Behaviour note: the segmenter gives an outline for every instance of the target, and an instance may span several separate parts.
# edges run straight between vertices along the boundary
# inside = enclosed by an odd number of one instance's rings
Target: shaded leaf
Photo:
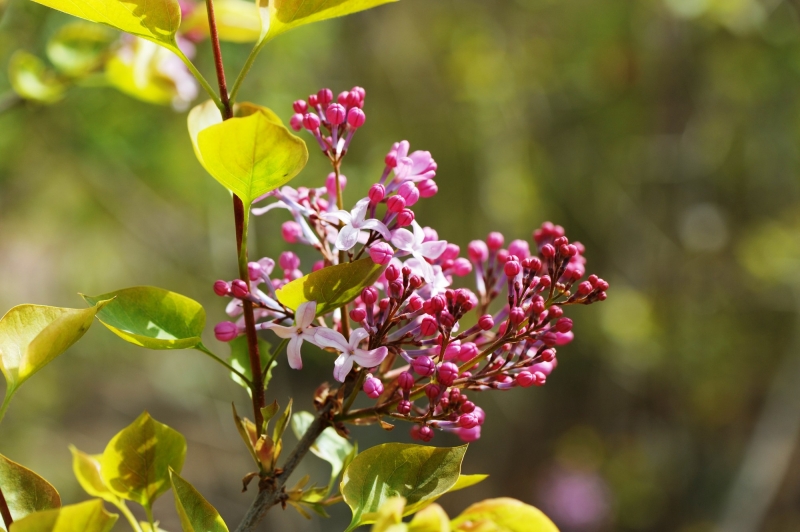
[[[179,515],[183,532],[228,532],[228,528],[215,508],[188,482],[173,471],[169,471],[175,496],[176,509]]]
[[[288,283],[275,293],[281,303],[294,310],[307,301],[317,301],[317,316],[323,315],[352,301],[358,297],[363,289],[375,282],[380,275],[384,267],[373,262],[371,258],[367,257],[354,262],[330,266],[321,269]]]
[[[370,448],[357,455],[345,471],[341,485],[341,491],[345,501],[354,513],[349,531],[362,524],[375,522],[375,514],[390,497],[403,496],[409,505],[414,505],[420,502],[431,500],[445,493],[455,485],[459,477],[461,465],[467,446],[451,448],[439,448],[409,444],[389,443]]]
[[[89,455],[79,450],[74,446],[70,445],[70,450],[73,457],[73,471],[76,478],[81,486],[89,495],[101,498],[106,501],[116,505],[120,504],[121,500],[109,489],[101,475],[101,464],[100,460],[103,455]]]
[[[239,416],[234,404],[232,404],[233,415],[237,430],[241,438],[255,462],[260,468],[263,464],[259,455],[256,451],[256,446],[258,442],[258,434],[254,423],[247,419]]]
[[[106,484],[115,495],[138,503],[149,509],[153,502],[170,487],[169,469],[180,471],[184,462],[186,451],[186,440],[180,433],[169,427],[154,420],[145,412],[130,425],[114,436],[107,446],[101,458],[101,475]]]
[[[469,507],[451,522],[452,532],[558,532],[557,528],[548,517],[536,508],[511,498],[486,499]]]
[[[90,327],[96,314],[108,303],[107,298],[99,298],[92,302],[92,307],[84,309],[73,309],[26,304],[17,306],[8,311],[0,321],[0,368],[6,379],[10,389],[16,389],[25,381],[80,339]]]
[[[472,475],[460,475],[455,484],[446,492],[449,493],[463,489],[475,485],[489,477],[488,475],[482,474],[476,474]],[[413,504],[408,505],[406,508],[406,515],[418,512],[432,503],[442,495],[430,499]]]
[[[252,374],[249,356],[248,340],[246,336],[240,336],[229,343],[231,354],[228,361],[232,367],[244,374],[247,378],[252,380]],[[264,368],[271,357],[271,345],[259,337],[259,350],[262,366]],[[230,376],[232,380],[247,390],[248,394],[252,395],[252,391],[248,385],[237,375],[231,371]],[[265,390],[272,376],[272,370],[277,364],[277,360],[273,360],[264,380]]]
[[[54,72],[50,71],[41,59],[34,55],[24,51],[18,51],[11,58],[9,64],[9,79],[14,90],[22,99],[33,101],[45,104],[52,104],[62,99],[67,88],[66,84],[58,79]]]
[[[41,477],[32,471],[0,454],[0,486],[10,511],[13,520],[17,521],[32,513],[61,507],[61,499],[55,488]],[[0,529],[4,529],[1,518],[0,520]]]
[[[102,499],[96,499],[56,509],[48,510],[32,514],[12,524],[10,532],[110,532],[118,518],[118,514],[109,514],[104,508]]]
[[[341,436],[331,427],[327,427],[316,440],[310,449],[312,453],[329,463],[332,467],[331,480],[328,486],[332,486],[342,470],[346,460],[353,450],[353,445],[346,439]],[[302,411],[294,414],[291,421],[293,432],[298,439],[301,439],[315,418],[312,413]]]
[[[93,304],[98,301],[114,299],[97,313],[98,319],[113,332],[130,343],[152,349],[183,349],[192,348],[201,342],[200,336],[205,326],[205,311],[199,303],[182,295],[159,288],[146,286],[123,289],[99,296],[83,296],[86,301]]]
[[[100,67],[111,43],[116,37],[113,32],[102,26],[80,22],[73,22],[62,27],[48,42],[46,51],[49,59],[57,69],[66,74],[73,77],[84,75]]]
[[[408,525],[408,532],[450,532],[450,521],[449,517],[439,504],[431,504],[417,513]]]
[[[248,206],[257,198],[287,183],[303,169],[308,159],[308,152],[304,141],[290,132],[269,109],[244,103],[240,108],[239,116],[207,127],[197,133],[197,147],[200,154],[200,161],[208,172],[221,184],[239,197]],[[190,133],[196,129],[196,116],[189,120]],[[201,113],[205,121],[211,118]]]

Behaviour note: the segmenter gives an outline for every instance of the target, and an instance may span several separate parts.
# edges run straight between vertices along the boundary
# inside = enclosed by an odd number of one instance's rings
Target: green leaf
[[[442,507],[437,504],[432,504],[417,513],[408,525],[408,532],[450,532],[450,519]]]
[[[261,45],[276,36],[296,27],[315,22],[347,15],[368,9],[398,0],[260,0],[259,3],[262,22],[262,34]]]
[[[107,446],[101,458],[101,475],[106,484],[115,495],[136,502],[149,509],[154,501],[170,487],[169,469],[180,471],[184,462],[186,451],[186,440],[180,433],[171,428],[152,419],[148,413],[144,412],[130,425],[114,436]]]
[[[65,84],[58,80],[54,72],[50,71],[41,59],[25,51],[18,51],[11,58],[9,64],[9,79],[15,92],[23,99],[45,104],[52,104],[62,99],[67,88]]]
[[[371,532],[387,532],[398,529],[405,530],[405,526],[402,523],[402,518],[404,514],[404,510],[406,501],[404,497],[396,496],[388,499],[382,504],[375,516],[375,523],[371,528]]]
[[[356,456],[353,461],[345,471],[341,486],[341,491],[345,501],[354,513],[348,532],[360,525],[374,522],[378,510],[391,496],[403,496],[410,505],[433,499],[445,493],[455,485],[460,475],[461,463],[467,448],[466,445],[453,448],[439,448],[409,444],[389,443],[370,448]]]
[[[91,496],[101,498],[106,501],[115,505],[119,505],[122,501],[109,489],[101,475],[101,459],[102,455],[96,455],[92,456],[82,452],[70,444],[70,450],[73,457],[73,471],[76,478],[83,489]]]
[[[143,532],[167,532],[160,527],[158,521],[155,522],[155,530],[149,523],[145,521],[140,521],[139,524]]]
[[[488,475],[482,474],[476,474],[472,475],[460,475],[454,486],[447,490],[447,493],[449,493],[470,487],[488,478]],[[439,498],[442,495],[423,501],[408,505],[406,509],[406,515],[419,512]]]
[[[198,131],[189,117],[190,135],[197,131],[197,148],[200,154],[199,160],[210,174],[225,187],[240,197],[247,207],[257,198],[283,185],[295,177],[307,163],[308,152],[304,141],[290,132],[271,110],[249,104],[244,104],[239,107],[239,116],[207,127]]]
[[[55,488],[40,476],[23,466],[12,461],[0,454],[0,486],[10,511],[13,520],[17,521],[32,513],[61,507],[61,499]],[[1,518],[0,520],[0,529],[4,530]]]
[[[328,486],[332,487],[342,470],[346,460],[353,450],[353,445],[346,439],[341,436],[331,427],[327,427],[318,437],[310,449],[312,453],[329,463],[332,467],[331,480]],[[315,418],[312,413],[302,411],[293,414],[291,423],[294,434],[299,439],[301,439]]]
[[[80,22],[74,22],[63,26],[47,43],[47,56],[56,68],[67,75],[73,77],[79,77],[99,68],[115,36],[113,32],[102,26]]]
[[[240,336],[229,343],[231,352],[230,357],[228,361],[231,366],[252,380],[252,374],[249,356],[249,350],[246,336]],[[265,341],[259,338],[259,351],[262,367],[265,367],[271,357],[271,346]],[[235,373],[231,372],[230,376],[232,380],[247,390],[249,394],[253,394],[251,388]],[[266,388],[272,376],[272,370],[277,365],[277,361],[273,360],[264,380],[264,387]]]
[[[205,311],[199,303],[182,295],[159,288],[145,286],[124,289],[98,296],[83,296],[86,301],[93,305],[96,301],[114,299],[98,312],[97,317],[106,327],[123,339],[133,344],[152,349],[189,349],[201,343],[200,337],[205,326]]]
[[[291,417],[292,409],[293,399],[290,398],[289,402],[284,412],[281,416],[276,422],[276,424],[273,430],[273,441],[278,442],[281,440],[287,426]]]
[[[371,258],[367,257],[354,262],[330,266],[324,268],[288,283],[275,293],[281,303],[294,310],[307,301],[317,301],[317,315],[323,315],[352,301],[359,296],[363,288],[372,284],[380,275],[384,267],[373,262]]]
[[[228,528],[215,508],[188,482],[173,471],[169,471],[175,496],[176,509],[179,515],[183,532],[228,532]]]
[[[218,35],[221,41],[235,42],[239,43],[254,42],[258,40],[261,32],[261,25],[257,6],[253,1],[239,0],[216,0],[214,4]],[[203,9],[195,9],[182,25],[181,32],[185,33],[198,32],[208,36],[209,30],[207,12]]]
[[[109,303],[103,297],[91,303],[92,307],[84,309],[71,309],[27,304],[17,306],[8,311],[0,321],[0,369],[6,378],[9,389],[15,389],[80,339],[90,327],[96,314]]]
[[[110,532],[118,518],[118,514],[111,514],[105,511],[102,500],[95,499],[78,504],[66,506],[59,509],[52,509],[32,514],[12,524],[10,532]]]
[[[536,508],[511,498],[500,498],[496,499],[490,499],[474,504],[469,507],[451,522],[452,532],[474,532],[478,531],[495,532],[558,532],[557,528],[548,517]]]
[[[178,0],[124,0],[33,0],[36,2],[59,11],[93,22],[97,22],[152,41],[179,53],[175,38],[176,33],[181,23],[181,12]]]

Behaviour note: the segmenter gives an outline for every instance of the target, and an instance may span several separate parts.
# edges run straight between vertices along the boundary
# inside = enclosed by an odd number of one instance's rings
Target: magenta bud
[[[546,288],[550,286],[552,282],[552,281],[549,275],[544,275],[539,279],[539,284],[542,288]]]
[[[522,270],[520,263],[514,260],[508,260],[504,266],[504,271],[507,277],[512,278],[519,274]]]
[[[457,258],[460,252],[460,247],[457,245],[452,243],[448,243],[443,253],[440,255],[439,260],[453,260]]]
[[[468,274],[472,271],[472,265],[466,258],[459,257],[453,261],[451,269],[452,273],[457,276],[464,276]]]
[[[246,298],[249,293],[249,289],[248,284],[238,278],[231,283],[231,291],[234,297],[241,299]]]
[[[297,223],[293,221],[287,221],[282,224],[281,231],[283,239],[288,243],[296,243],[298,239],[302,234],[302,230],[301,226]]]
[[[533,384],[536,386],[543,386],[546,382],[546,378],[547,378],[545,374],[537,371],[533,373]]]
[[[478,355],[479,351],[477,345],[472,342],[466,342],[461,345],[459,355],[459,360],[465,362],[473,358]]]
[[[605,292],[599,292],[596,297],[598,301],[603,301],[607,299],[607,293]]]
[[[369,253],[370,257],[374,263],[381,265],[389,264],[393,256],[394,252],[391,246],[388,243],[382,242],[372,245],[369,249]]]
[[[386,155],[385,159],[385,163],[387,167],[391,168],[395,168],[397,165],[397,154],[396,150],[392,150]]]
[[[372,204],[376,204],[383,200],[385,196],[385,187],[381,184],[377,183],[373,184],[369,191],[368,196]]]
[[[349,93],[349,91],[341,91],[337,97],[337,101],[338,103],[343,105],[347,105],[347,101]]]
[[[599,291],[607,291],[609,287],[609,283],[602,279],[598,279],[598,280],[595,286]]]
[[[317,107],[319,104],[319,99],[316,93],[308,96],[308,105],[313,108]]]
[[[386,268],[384,274],[387,280],[391,282],[397,280],[400,276],[400,269],[396,265],[392,264]]]
[[[438,379],[442,384],[446,386],[450,386],[458,378],[459,372],[459,368],[454,363],[450,362],[445,362],[438,368]]]
[[[491,232],[488,236],[486,242],[488,248],[492,251],[498,251],[503,246],[504,242],[504,237],[501,233],[497,232]]]
[[[402,400],[398,403],[397,408],[397,412],[402,415],[407,415],[410,413],[411,409],[412,406],[410,401],[406,400]]]
[[[216,339],[222,342],[229,342],[235,339],[238,335],[238,327],[234,322],[225,321],[217,324],[214,328],[214,332]]]
[[[281,268],[285,271],[292,271],[298,269],[300,265],[300,260],[298,256],[294,253],[290,251],[286,251],[280,254],[279,260],[279,264]]]
[[[315,272],[320,270],[324,268],[325,266],[324,261],[322,260],[317,260],[312,266],[312,272]]]
[[[434,434],[432,429],[428,426],[424,426],[415,425],[411,430],[411,436],[413,439],[420,440],[424,442],[428,442],[432,439]]]
[[[540,252],[544,257],[549,259],[554,257],[556,253],[556,251],[554,247],[550,244],[546,244],[541,248]]]
[[[510,311],[509,318],[514,325],[518,325],[524,321],[525,317],[525,313],[521,307],[515,307]]]
[[[522,371],[516,375],[515,380],[518,385],[522,387],[528,387],[534,385],[534,375],[527,371]]]
[[[417,188],[419,189],[420,197],[425,198],[429,198],[435,196],[438,192],[438,186],[433,179],[427,179],[422,181],[417,184]]]
[[[436,384],[430,383],[425,386],[424,391],[426,396],[430,402],[435,402],[439,396],[441,391],[441,387]]]
[[[554,349],[545,349],[540,353],[540,357],[543,362],[551,362],[555,359],[556,355],[556,353]]]
[[[446,299],[441,293],[431,298],[431,308],[433,312],[440,312],[446,308],[447,303]]]
[[[548,318],[551,319],[556,319],[560,318],[563,314],[563,310],[560,306],[556,305],[552,305],[548,310]]]
[[[295,131],[299,131],[303,128],[304,122],[304,118],[303,114],[297,113],[290,118],[290,127]]]
[[[405,208],[398,214],[397,218],[397,222],[399,227],[406,227],[412,224],[415,218],[414,212],[409,209]]]
[[[387,208],[390,213],[398,213],[404,209],[406,205],[405,200],[402,196],[396,195],[391,197],[387,201]]]
[[[366,116],[363,110],[358,107],[354,107],[349,110],[347,117],[347,122],[349,126],[353,129],[359,128],[363,126],[366,120]]]
[[[370,306],[375,304],[378,298],[378,290],[374,286],[370,286],[363,289],[361,295],[362,300],[365,304]]]
[[[459,409],[463,414],[467,414],[472,413],[475,409],[476,407],[474,403],[470,401],[464,401],[466,402],[462,403]]]
[[[412,360],[411,366],[414,371],[422,377],[426,377],[430,376],[434,373],[435,369],[435,365],[431,358],[423,355],[416,358]]]
[[[331,171],[326,178],[326,190],[330,198],[337,198],[336,177],[336,173]],[[341,174],[339,176],[339,184],[343,192],[347,184],[347,177]]]
[[[523,267],[530,270],[534,272],[538,272],[541,268],[542,264],[540,259],[537,257],[529,257],[524,259],[522,263]]]
[[[397,193],[404,198],[407,208],[413,205],[419,200],[420,196],[419,191],[414,183],[410,181],[405,181],[399,188]]]
[[[216,295],[220,296],[220,297],[228,295],[230,292],[230,284],[223,280],[216,280],[213,286],[213,289]]]
[[[488,256],[488,248],[485,242],[478,240],[473,240],[468,246],[468,255],[470,259],[474,262],[479,263],[485,261]]]
[[[303,118],[303,127],[310,131],[316,131],[319,129],[320,121],[319,117],[314,113],[307,113]]]
[[[479,425],[477,416],[471,413],[466,413],[462,415],[458,419],[459,426],[463,428],[468,429],[475,427]]]
[[[457,341],[451,343],[446,347],[444,355],[445,360],[451,360],[459,357],[461,350],[461,344]]]
[[[431,336],[438,331],[438,324],[435,319],[427,315],[422,321],[420,327],[421,334],[424,336]]]
[[[569,318],[560,318],[556,323],[555,328],[557,332],[562,333],[566,333],[572,330],[573,326],[573,321]]]
[[[306,101],[304,100],[298,100],[293,103],[293,109],[295,113],[302,114],[306,113],[308,109],[308,105]]]
[[[366,310],[359,308],[357,308],[350,311],[349,315],[351,319],[355,322],[360,323],[366,319]]]
[[[409,298],[408,303],[408,307],[410,311],[415,312],[419,311],[422,307],[424,302],[422,298],[415,294]],[[415,275],[411,277],[416,277]]]
[[[517,256],[521,259],[527,259],[530,255],[530,248],[528,242],[520,239],[516,239],[511,242],[508,247],[509,253]]]
[[[256,281],[260,279],[263,270],[261,265],[257,262],[248,262],[248,269],[249,279],[252,281]]]
[[[325,113],[328,121],[331,125],[336,126],[345,122],[347,118],[347,113],[346,109],[340,103],[336,103],[329,105]]]
[[[488,314],[479,317],[478,324],[481,329],[485,331],[492,329],[494,326],[494,320],[492,316]]]
[[[384,392],[384,387],[381,381],[373,376],[369,376],[365,381],[363,386],[363,390],[367,396],[372,399],[376,399]]]
[[[333,94],[330,88],[323,88],[318,91],[317,96],[320,105],[325,106],[333,101]]]
[[[411,389],[413,386],[415,381],[414,377],[411,373],[406,371],[401,373],[398,377],[398,384],[402,389],[407,390]]]
[[[548,331],[541,336],[540,339],[546,346],[551,347],[557,345],[558,337],[556,333],[551,331]]]

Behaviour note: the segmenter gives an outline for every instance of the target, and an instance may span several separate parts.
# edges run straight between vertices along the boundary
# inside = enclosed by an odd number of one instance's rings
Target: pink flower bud
[[[607,295],[606,292],[599,292],[596,297],[598,301],[603,301],[607,299]]]
[[[385,187],[381,184],[377,183],[373,184],[369,191],[368,196],[372,204],[376,204],[383,200],[385,196]]]
[[[319,104],[319,99],[316,93],[308,96],[308,105],[312,108],[316,108]]]
[[[486,242],[488,248],[492,251],[497,251],[503,247],[504,241],[504,237],[501,233],[497,232],[491,232],[488,236]]]
[[[445,350],[444,357],[445,360],[451,360],[459,357],[461,350],[461,346],[459,341],[449,343]]]
[[[459,409],[461,413],[467,414],[472,413],[475,409],[476,407],[474,403],[470,401],[464,401],[466,402],[462,403]],[[477,416],[476,419],[477,421]]]
[[[424,237],[423,242],[438,241],[439,239],[437,231],[431,227],[427,226],[423,228]]]
[[[388,243],[381,242],[371,246],[368,251],[371,258],[374,263],[381,265],[389,264],[393,256],[394,251]]]
[[[429,442],[433,438],[434,434],[433,430],[428,426],[421,426],[418,431],[419,437],[423,442]]]
[[[238,334],[238,328],[236,324],[228,321],[224,321],[217,324],[214,328],[214,332],[216,339],[222,342],[229,342],[237,338]]]
[[[347,113],[346,109],[340,103],[335,103],[328,106],[325,114],[328,121],[331,125],[336,126],[345,122],[347,118]]]
[[[492,316],[488,314],[479,317],[478,324],[481,329],[485,331],[492,329],[494,326],[494,320]]]
[[[530,254],[530,248],[528,242],[520,239],[516,239],[510,243],[508,249],[509,253],[515,255],[521,259],[529,258]]]
[[[334,199],[330,200],[332,201],[337,197],[336,178],[335,172],[330,172],[326,178],[325,186],[329,197]],[[339,177],[339,184],[343,192],[347,184],[347,176],[340,174]]]
[[[409,277],[409,285],[412,289],[416,289],[421,287],[423,283],[423,279],[419,276],[415,274],[411,274]]]
[[[529,257],[524,259],[523,259],[522,263],[523,267],[530,270],[534,272],[538,272],[541,268],[542,264],[540,259],[537,257]]]
[[[455,323],[455,317],[446,310],[444,310],[439,314],[440,321],[443,326],[447,328],[452,328]]]
[[[515,380],[518,385],[522,387],[528,387],[534,385],[534,375],[527,371],[522,371],[516,375]]]
[[[291,271],[299,268],[300,264],[300,260],[298,256],[294,253],[290,251],[286,251],[280,254],[279,260],[279,264],[281,268],[285,271]]]
[[[556,253],[556,251],[554,247],[550,244],[546,244],[541,248],[540,252],[544,257],[549,259],[554,257]]]
[[[283,238],[286,242],[291,244],[297,242],[299,237],[302,235],[302,230],[301,226],[297,223],[293,221],[287,221],[282,224],[281,229],[281,233]]]
[[[324,261],[322,260],[318,260],[313,264],[312,268],[312,272],[315,272],[320,270],[324,268],[325,266]]]
[[[609,288],[609,283],[602,279],[598,279],[597,284],[596,282],[595,288],[599,290],[604,292],[608,290]]]
[[[303,127],[303,122],[304,118],[303,114],[297,113],[290,118],[290,127],[295,131],[300,131]]]
[[[392,264],[385,269],[384,275],[389,282],[394,281],[399,278],[401,273],[399,268],[396,265]]]
[[[398,384],[402,389],[407,390],[411,389],[414,385],[415,380],[413,374],[407,371],[401,373],[398,377]]]
[[[459,372],[459,368],[454,363],[450,362],[445,362],[439,367],[437,376],[439,381],[445,386],[450,386],[458,378]]]
[[[430,402],[435,402],[439,396],[441,391],[441,387],[435,384],[431,383],[425,386],[424,391],[426,396]]]
[[[551,284],[552,283],[551,279],[549,275],[545,275],[540,278],[539,282],[539,286],[543,288],[548,288]]]
[[[509,255],[508,251],[504,249],[499,249],[496,254],[498,263],[500,264],[504,264],[508,260],[510,255]]]
[[[411,409],[412,406],[410,401],[406,400],[402,400],[398,403],[397,408],[397,412],[402,415],[406,415],[410,413]]]
[[[410,297],[408,301],[408,309],[413,312],[419,311],[422,307],[424,302],[421,297],[415,294]],[[415,275],[411,277],[416,277]]]
[[[354,107],[349,110],[347,117],[347,122],[349,126],[353,129],[357,129],[363,126],[366,120],[366,116],[363,110],[358,107]]]
[[[293,109],[295,113],[302,114],[306,113],[308,109],[308,105],[306,101],[304,100],[298,100],[293,103]]]
[[[228,295],[230,292],[230,284],[223,280],[216,280],[213,286],[213,289],[216,295],[220,296],[220,297]]]
[[[430,316],[426,316],[422,321],[420,327],[421,334],[424,336],[430,336],[434,334],[438,331],[438,325],[435,319]]]
[[[463,362],[470,360],[478,355],[479,351],[477,345],[472,342],[466,342],[461,345],[458,359]]]
[[[466,259],[461,257],[454,260],[451,270],[454,275],[459,276],[464,276],[469,274],[472,270],[472,264]]]
[[[319,117],[314,113],[307,113],[303,118],[303,126],[308,130],[313,132],[319,130],[320,121]]]
[[[518,325],[524,321],[525,317],[525,313],[521,307],[515,307],[510,311],[509,318],[514,325]]]
[[[562,333],[566,333],[571,331],[573,326],[573,321],[569,318],[560,318],[556,323],[555,328],[557,332]]]
[[[446,308],[447,302],[445,297],[439,294],[431,298],[431,308],[433,312],[440,312]]]
[[[395,168],[397,165],[397,152],[394,148],[386,155],[385,159],[385,163],[387,167],[391,168]]]
[[[350,311],[349,315],[351,319],[355,322],[360,323],[366,319],[366,310],[359,308],[357,308]]]
[[[406,207],[412,206],[419,200],[420,196],[419,191],[416,186],[413,182],[407,181],[400,186],[398,190],[398,194],[404,198]]]
[[[551,319],[556,319],[560,318],[563,314],[563,310],[560,306],[556,305],[552,305],[548,310],[548,318]]]
[[[512,278],[519,274],[522,269],[520,263],[514,260],[508,260],[504,266],[504,271],[507,277]]]
[[[471,261],[478,263],[482,263],[488,256],[488,248],[485,242],[478,240],[473,240],[468,246],[468,255]]]
[[[343,91],[338,95],[337,100],[338,103],[343,105],[347,105],[347,100],[349,95],[349,91]]]
[[[558,338],[555,332],[549,331],[541,335],[540,339],[546,346],[551,347],[556,345]]]
[[[477,416],[471,413],[467,413],[460,416],[458,422],[460,427],[467,429],[471,429],[471,428],[479,426]]]
[[[534,373],[533,374],[533,384],[536,386],[543,386],[546,382],[546,376],[544,373],[540,372],[536,372]]]
[[[363,390],[367,396],[372,399],[376,399],[383,393],[384,389],[382,382],[378,379],[374,377],[370,376],[365,381],[363,386]]]
[[[554,349],[545,349],[540,353],[540,357],[543,362],[551,362],[555,359],[556,355],[556,353]]]
[[[412,360],[411,366],[414,371],[419,375],[423,377],[427,377],[432,375],[435,370],[435,365],[431,358],[423,355],[416,358]]]
[[[361,298],[363,302],[367,305],[374,305],[378,298],[378,290],[374,286],[370,286],[363,289],[361,294]]]
[[[481,435],[481,426],[477,426],[470,429],[461,428],[456,431],[455,432],[462,441],[466,443],[471,443],[480,439]]]
[[[249,293],[249,288],[247,284],[243,280],[237,279],[232,282],[231,287],[231,291],[234,297],[241,299],[246,298]]]
[[[438,186],[433,179],[427,179],[422,181],[417,184],[418,190],[419,188],[420,197],[425,198],[429,198],[435,196],[438,192]]]
[[[329,103],[333,101],[333,94],[330,88],[323,88],[318,91],[317,96],[320,105],[325,106],[329,104]]]
[[[257,262],[248,262],[248,273],[250,281],[258,281],[261,277],[263,270],[261,264]]]
[[[404,209],[406,205],[405,200],[402,196],[396,195],[391,197],[387,201],[387,208],[390,213],[398,213]]]
[[[457,258],[460,252],[460,247],[457,245],[452,243],[448,243],[443,253],[440,255],[439,260],[453,260]]]
[[[415,218],[414,212],[409,209],[405,208],[398,214],[397,218],[397,222],[399,227],[406,227],[412,224]]]

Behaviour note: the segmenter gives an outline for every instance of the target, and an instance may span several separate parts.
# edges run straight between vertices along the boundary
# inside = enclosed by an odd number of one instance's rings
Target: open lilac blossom
[[[261,328],[272,330],[279,337],[285,339],[290,339],[287,348],[287,354],[289,365],[292,369],[302,369],[301,346],[304,341],[309,341],[316,344],[315,339],[315,333],[318,328],[309,328],[315,319],[317,303],[314,301],[302,303],[295,312],[295,322],[294,326],[283,326],[272,322],[261,324]]]
[[[391,238],[391,234],[386,226],[380,221],[376,219],[365,219],[370,203],[370,198],[363,198],[357,202],[352,211],[338,210],[324,214],[323,217],[326,221],[333,223],[340,221],[345,224],[339,231],[335,243],[335,247],[340,250],[350,250],[358,243],[363,231],[373,230],[378,232],[387,240]]]
[[[418,260],[418,264],[424,280],[429,283],[434,280],[434,273],[433,269],[426,259],[436,259],[444,252],[447,245],[447,241],[439,240],[425,242],[425,233],[422,227],[416,221],[412,223],[413,233],[405,229],[398,229],[394,231],[390,242],[398,249],[411,255]]]
[[[363,367],[370,368],[377,366],[384,360],[388,353],[388,349],[384,346],[371,350],[360,349],[359,345],[371,335],[362,327],[351,332],[349,341],[339,332],[326,328],[318,328],[316,335],[316,343],[321,347],[326,347],[336,349],[341,353],[334,365],[334,377],[338,382],[343,382],[356,363]]]
[[[409,181],[416,182],[424,181],[435,177],[437,166],[429,151],[415,151],[409,155],[410,143],[404,140],[396,144],[392,149],[396,162],[394,169],[396,181],[401,182]]]

